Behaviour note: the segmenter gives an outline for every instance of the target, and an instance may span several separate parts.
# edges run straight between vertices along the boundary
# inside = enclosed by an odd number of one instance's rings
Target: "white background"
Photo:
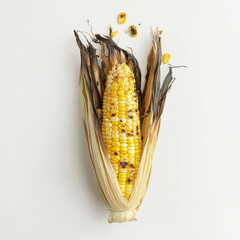
[[[240,152],[239,135],[240,131],[239,98],[240,81],[239,77],[240,35],[240,4],[239,0],[165,1],[150,0],[141,2],[126,0],[117,1],[77,0],[40,0],[1,1],[0,9],[0,96],[1,116],[0,137],[0,240],[30,240],[129,239],[196,240],[240,240],[240,183],[239,170]],[[146,57],[151,45],[150,26],[163,29],[163,51],[172,53],[171,64],[186,64],[188,69],[175,69],[176,80],[168,96],[154,159],[152,175],[148,192],[137,216],[138,222],[123,224],[107,224],[108,213],[98,194],[90,162],[82,123],[78,91],[79,63],[79,51],[73,35],[73,29],[90,31],[86,21],[89,17],[94,32],[107,34],[107,27],[110,23],[121,32],[119,43],[123,46],[132,46],[145,75]],[[136,24],[139,29],[139,36],[134,39],[127,36],[123,30],[130,24]],[[117,14],[122,11],[126,11],[128,15],[127,24],[120,26],[116,23]]]

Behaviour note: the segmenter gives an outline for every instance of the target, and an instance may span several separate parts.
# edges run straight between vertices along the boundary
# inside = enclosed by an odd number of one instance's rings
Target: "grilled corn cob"
[[[112,39],[111,34],[113,29],[109,28],[109,37],[103,37],[97,33],[85,46],[82,42],[77,32],[74,31],[81,54],[81,66],[79,86],[82,114],[90,157],[92,163],[98,189],[101,196],[111,214],[108,219],[109,223],[116,222],[136,221],[136,212],[139,208],[145,196],[147,189],[151,172],[153,156],[159,131],[161,121],[161,117],[164,107],[167,93],[173,81],[172,72],[172,66],[168,65],[169,71],[161,82],[160,66],[162,62],[161,39],[161,31],[157,31],[153,36],[152,47],[149,53],[148,57],[146,81],[143,92],[141,89],[141,72],[137,61],[133,54],[119,47]],[[92,42],[100,46],[100,55],[97,51]],[[100,62],[97,58],[101,56]]]
[[[134,74],[124,62],[123,64],[114,65],[109,73],[107,77],[103,100],[103,110],[102,131],[103,137],[111,163],[117,176],[121,191],[125,198],[129,199],[133,186],[134,180],[137,174],[141,156],[141,138],[140,127],[139,112],[138,99],[136,91]]]

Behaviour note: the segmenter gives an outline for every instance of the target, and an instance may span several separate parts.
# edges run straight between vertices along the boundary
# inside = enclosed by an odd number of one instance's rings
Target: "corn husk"
[[[168,73],[162,83],[160,77],[162,52],[161,49],[161,31],[157,31],[152,37],[152,47],[148,56],[146,81],[143,93],[141,90],[141,74],[138,63],[133,54],[119,47],[111,38],[111,28],[109,37],[97,34],[91,38],[91,43],[88,39],[85,46],[79,37],[78,32],[74,31],[78,46],[79,46],[81,55],[81,62],[79,86],[82,115],[88,146],[89,153],[93,168],[97,186],[100,194],[107,208],[110,212],[108,223],[117,222],[133,221],[136,220],[136,212],[139,208],[143,200],[146,193],[151,173],[153,156],[158,136],[162,114],[167,93],[173,81],[171,65],[169,66]],[[114,64],[123,63],[124,61],[134,73],[136,80],[136,88],[139,99],[143,144],[142,158],[139,167],[138,173],[135,180],[133,190],[128,202],[121,193],[117,178],[108,156],[101,131],[101,122],[97,110],[102,108],[102,101],[105,84],[105,80],[109,70]],[[97,55],[97,50],[94,45],[98,45],[101,54]]]

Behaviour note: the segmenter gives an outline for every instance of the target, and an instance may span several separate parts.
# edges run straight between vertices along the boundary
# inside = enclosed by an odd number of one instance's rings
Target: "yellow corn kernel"
[[[124,24],[126,21],[126,13],[122,12],[118,15],[118,23],[120,24]]]
[[[111,38],[114,38],[119,32],[120,31],[115,31],[111,33]]]
[[[163,56],[162,60],[164,64],[165,64],[169,63],[171,56],[171,54],[169,53],[165,53]]]

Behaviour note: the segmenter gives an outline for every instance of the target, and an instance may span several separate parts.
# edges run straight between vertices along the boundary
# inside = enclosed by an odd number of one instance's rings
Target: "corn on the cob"
[[[133,221],[136,220],[136,212],[139,208],[146,193],[151,172],[153,155],[160,127],[161,117],[164,107],[167,93],[173,81],[172,72],[172,66],[169,64],[169,70],[163,81],[160,80],[161,75],[160,70],[162,56],[161,45],[161,31],[157,31],[153,36],[153,44],[148,56],[147,71],[146,80],[143,92],[141,90],[141,72],[137,61],[133,54],[119,47],[111,38],[112,29],[110,27],[109,37],[104,37],[98,34],[93,37],[91,41],[87,41],[86,47],[81,41],[76,31],[74,31],[81,54],[81,68],[79,86],[83,121],[88,144],[89,151],[96,179],[97,186],[101,196],[110,212],[108,223],[117,222]],[[92,42],[100,45],[101,49],[101,58],[99,66],[97,51]]]
[[[137,174],[138,169],[141,156],[141,138],[139,114],[138,98],[136,94],[135,79],[133,73],[127,65],[124,63],[122,64],[114,65],[109,73],[107,77],[103,100],[103,107],[102,111],[103,115],[102,126],[102,132],[111,163],[117,176],[121,191],[125,198],[129,199],[133,186],[134,180]]]

